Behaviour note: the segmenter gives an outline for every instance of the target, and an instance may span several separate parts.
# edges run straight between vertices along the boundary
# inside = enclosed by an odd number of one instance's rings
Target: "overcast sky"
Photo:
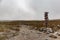
[[[49,19],[60,19],[60,0],[0,0],[0,20],[43,20],[44,18],[44,12],[49,12]]]

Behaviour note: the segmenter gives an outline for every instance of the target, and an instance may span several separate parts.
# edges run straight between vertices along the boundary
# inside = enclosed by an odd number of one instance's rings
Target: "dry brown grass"
[[[0,24],[0,31],[3,31],[9,28],[11,29],[15,29],[17,26],[17,30],[18,29],[17,25],[27,25],[32,26],[34,27],[32,28],[37,27],[38,30],[40,27],[45,27],[44,21],[38,21],[34,20],[36,21],[10,21],[6,22],[8,21],[4,22],[6,21],[1,21]],[[60,26],[60,20],[51,20],[47,23],[49,24],[48,27],[50,27],[54,30],[59,29],[57,27],[58,23]]]

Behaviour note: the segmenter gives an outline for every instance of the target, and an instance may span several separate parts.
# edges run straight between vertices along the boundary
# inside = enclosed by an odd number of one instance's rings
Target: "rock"
[[[44,39],[47,40],[49,39]]]
[[[37,27],[33,28],[36,30],[37,30]]]
[[[53,35],[48,36],[52,38],[57,38],[57,36]]]
[[[58,36],[60,36],[60,33],[57,33]]]
[[[47,28],[46,31],[47,34],[52,33],[53,33],[53,30],[51,28]]]
[[[46,28],[43,27],[39,29],[39,31],[44,32],[46,32]]]
[[[41,28],[40,27],[39,31],[49,34],[49,33],[53,33],[53,32],[52,28],[43,28],[45,27]]]
[[[55,32],[55,33],[52,34],[55,35],[57,36],[58,34],[58,32]]]
[[[60,34],[57,35],[60,36]]]
[[[57,25],[58,28],[60,28],[60,25]]]

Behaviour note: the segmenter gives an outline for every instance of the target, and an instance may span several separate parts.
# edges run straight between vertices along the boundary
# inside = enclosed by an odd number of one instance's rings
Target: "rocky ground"
[[[45,33],[34,29],[31,29],[30,26],[22,25],[21,26],[19,29],[21,30],[17,32],[18,31],[13,31],[11,30],[5,34],[5,32],[4,34],[7,35],[5,39],[2,39],[3,40],[7,39],[5,40],[60,40],[60,30],[57,31],[53,33],[48,33],[48,35],[45,31]],[[0,33],[1,34],[3,34],[3,33]],[[58,34],[59,34],[59,35],[58,36]],[[5,35],[3,35],[3,36],[4,36]]]

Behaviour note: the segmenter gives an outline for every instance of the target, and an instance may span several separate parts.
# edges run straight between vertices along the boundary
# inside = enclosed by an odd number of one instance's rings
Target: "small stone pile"
[[[54,31],[53,32],[52,28],[47,28],[43,27],[39,29],[39,31],[49,34],[49,33],[53,33]]]

